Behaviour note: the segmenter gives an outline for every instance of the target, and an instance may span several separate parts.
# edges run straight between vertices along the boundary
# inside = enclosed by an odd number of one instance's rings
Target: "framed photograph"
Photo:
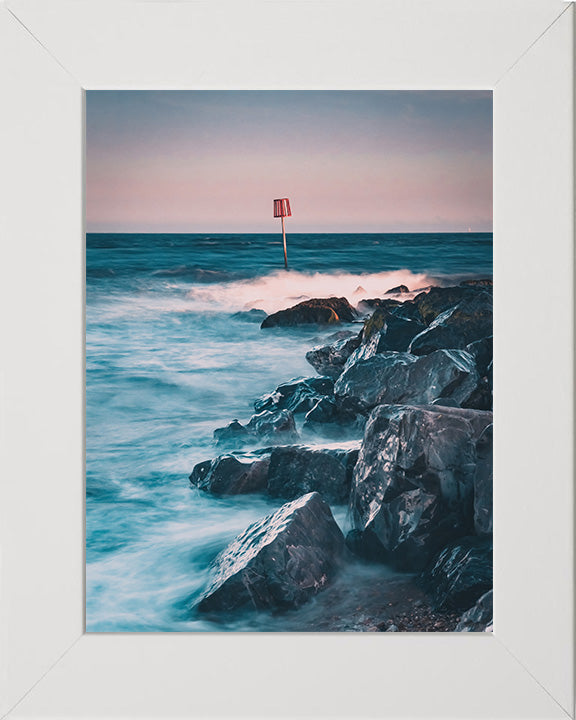
[[[574,6],[559,0],[295,2],[132,2],[8,0],[0,9],[3,168],[1,175],[3,276],[1,605],[1,712],[8,717],[113,716],[574,717],[573,475]],[[478,489],[491,451],[492,387],[494,400],[493,613],[485,609],[493,575],[482,570],[492,530],[492,506]],[[445,548],[455,557],[474,557],[474,583],[456,591]],[[417,437],[433,423],[450,442],[428,462]],[[378,468],[379,442],[407,447],[397,470]],[[438,602],[429,604],[407,571],[420,573]],[[471,431],[475,470],[466,462],[461,424]],[[254,202],[282,175],[295,185]],[[381,571],[396,594],[382,614]],[[282,122],[276,157],[260,152]],[[374,378],[386,375],[386,392],[374,395]],[[367,489],[383,471],[389,489]],[[402,392],[393,393],[392,371],[402,376]],[[439,599],[438,571],[450,576]],[[290,569],[276,572],[279,551]],[[389,145],[381,145],[384,116]]]

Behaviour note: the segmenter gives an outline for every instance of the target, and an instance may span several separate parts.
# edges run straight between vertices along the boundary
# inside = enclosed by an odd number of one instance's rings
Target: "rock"
[[[252,607],[257,609],[297,607],[325,588],[337,573],[344,559],[345,545],[343,536],[328,506],[317,493],[311,493],[284,505],[276,512],[251,525],[228,546],[214,561],[211,581],[198,606],[199,611],[228,611],[243,607]]]
[[[380,341],[378,347],[378,352],[389,350],[399,351],[403,352],[408,350],[410,344],[414,338],[426,328],[423,324],[413,319],[404,318],[393,313],[388,317],[380,334]]]
[[[338,297],[325,298],[306,300],[290,308],[279,311],[268,316],[261,324],[261,328],[268,328],[278,326],[293,326],[305,324],[334,324],[342,322],[353,322],[357,316],[355,310],[344,297]]]
[[[474,287],[493,287],[493,278],[485,278],[483,279],[474,279],[462,281],[459,286],[465,287],[469,286]]]
[[[327,502],[345,504],[349,498],[353,469],[358,456],[358,449],[344,450],[311,449],[299,446],[277,447],[271,453],[268,471],[267,490],[272,497],[291,499],[312,491],[318,491]]]
[[[404,570],[421,570],[434,553],[451,540],[471,533],[473,528],[474,481],[476,461],[476,443],[482,432],[492,421],[492,413],[435,406],[405,406],[383,405],[376,408],[370,415],[353,477],[351,496],[351,509],[354,533],[348,540],[349,546],[359,554],[375,559],[385,560]]]
[[[477,535],[491,535],[493,531],[493,425],[489,424],[484,430],[477,441],[476,448],[477,460],[474,479],[474,525]]]
[[[399,630],[397,626],[393,624],[389,626],[388,627],[385,631],[386,632],[398,632]]]
[[[407,353],[385,352],[358,361],[348,367],[336,382],[334,390],[336,397],[351,397],[369,407],[374,407],[378,402],[378,398],[387,387],[393,371],[397,382],[401,384],[405,393],[406,389],[406,379],[408,375],[407,367],[416,361],[417,357]]]
[[[259,438],[266,439],[280,440],[285,443],[289,443],[297,441],[299,437],[295,424],[293,413],[288,410],[265,410],[252,416],[246,428],[253,433]]]
[[[365,320],[362,335],[362,342],[365,343],[374,335],[380,332],[384,327],[386,321],[391,315],[400,305],[397,301],[383,300],[376,308],[370,317]]]
[[[287,410],[265,410],[252,416],[248,424],[244,426],[235,420],[225,427],[216,429],[214,433],[215,444],[219,447],[238,448],[251,444],[255,444],[265,439],[287,443],[296,442],[299,438],[292,411]]]
[[[269,458],[242,463],[232,455],[224,455],[213,460],[197,464],[189,478],[191,483],[200,489],[216,495],[232,495],[250,493],[261,491],[266,488],[269,462]]]
[[[475,605],[463,614],[458,624],[455,629],[456,632],[486,632],[491,630],[493,619],[493,591],[491,590],[479,598]]]
[[[243,322],[256,322],[260,323],[267,317],[267,313],[261,309],[249,309],[251,310],[237,312],[232,315],[232,318],[239,320]]]
[[[464,349],[473,356],[475,360],[478,374],[481,377],[486,377],[493,358],[493,337],[489,336],[481,339],[469,344]]]
[[[396,315],[394,311],[390,313],[384,310],[378,309],[370,319],[366,322],[361,344],[350,356],[346,362],[344,370],[359,360],[366,359],[382,352],[391,351],[405,352],[409,346],[413,338],[422,331],[425,327],[422,323]]]
[[[216,429],[213,434],[214,439],[217,446],[224,446],[239,447],[253,439],[253,435],[246,429],[246,427],[239,423],[237,419],[235,419],[225,427]]]
[[[324,396],[331,396],[333,392],[334,382],[332,378],[325,376],[308,378],[298,378],[278,386],[274,392],[263,396],[254,403],[254,407],[257,413],[266,410],[289,410],[294,413],[307,412]]]
[[[492,589],[493,579],[492,538],[464,537],[450,544],[442,550],[421,575],[421,581],[426,590],[432,595],[436,609],[451,609],[463,611],[475,604],[480,597]]]
[[[437,400],[446,405],[454,404],[461,406],[469,401],[478,388],[480,382],[474,360],[470,354],[462,350],[440,350],[427,356],[417,357],[409,353],[383,352],[355,363],[348,367],[335,384],[334,391],[336,396],[354,397],[370,408],[380,404],[429,404]]]
[[[324,376],[328,376],[333,379],[337,379],[343,370],[345,363],[353,352],[357,349],[360,344],[361,333],[355,336],[341,339],[333,344],[315,347],[306,354],[306,359],[314,368],[319,373]]]
[[[416,336],[409,345],[409,352],[418,355],[425,355],[439,349],[463,349],[470,343],[492,335],[493,329],[492,297],[488,292],[476,292],[474,296],[463,300],[457,305],[439,314],[431,323],[428,328]]]
[[[369,410],[362,402],[354,398],[341,397],[327,398],[321,399],[306,415],[302,431],[327,437],[338,438],[358,430],[363,431]]]
[[[392,308],[397,307],[402,304],[399,300],[388,298],[363,298],[358,304],[357,309],[359,313],[364,314],[373,311],[377,308]]]
[[[420,318],[427,326],[438,316],[445,311],[457,305],[466,299],[470,299],[474,297],[479,293],[488,294],[488,288],[480,288],[468,286],[454,286],[450,287],[431,287],[427,292],[423,292],[417,295],[413,300],[413,304],[418,311]]]
[[[388,290],[387,290],[385,294],[410,293],[408,292],[410,292],[407,286],[402,284],[400,285],[395,287]]]

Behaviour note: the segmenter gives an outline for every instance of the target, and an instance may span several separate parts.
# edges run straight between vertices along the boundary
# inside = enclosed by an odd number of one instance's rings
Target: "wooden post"
[[[285,231],[284,220],[284,216],[282,216],[281,219],[282,227],[283,241],[284,255],[285,265],[285,269],[288,270],[287,253],[287,249]]]

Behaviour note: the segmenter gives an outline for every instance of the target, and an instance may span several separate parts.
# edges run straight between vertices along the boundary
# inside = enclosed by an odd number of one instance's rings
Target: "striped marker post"
[[[286,237],[285,234],[284,217],[291,216],[290,202],[288,198],[282,198],[280,199],[274,199],[274,217],[280,217],[282,225],[283,243],[284,253],[285,269],[288,270]]]

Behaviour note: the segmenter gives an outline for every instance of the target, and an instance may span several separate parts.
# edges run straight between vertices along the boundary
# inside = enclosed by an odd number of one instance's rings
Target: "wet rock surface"
[[[485,632],[490,630],[493,622],[493,591],[491,590],[479,598],[475,605],[462,615],[455,629],[458,632]]]
[[[337,396],[353,397],[370,407],[382,404],[429,404],[435,401],[448,400],[447,405],[454,404],[460,406],[472,403],[480,385],[480,379],[477,372],[474,358],[468,353],[462,350],[447,350],[443,349],[419,358],[409,353],[383,352],[364,360],[359,360],[348,368],[337,381],[334,390]]]
[[[291,500],[313,491],[318,491],[326,501],[336,504],[347,504],[349,497],[354,467],[359,454],[359,443],[352,442],[343,447],[311,447],[296,445],[266,448],[253,452],[224,455],[196,464],[190,476],[190,483],[199,489],[216,495],[233,495],[258,492],[266,493],[272,497]]]
[[[264,410],[288,410],[294,413],[308,412],[322,397],[333,395],[334,382],[332,378],[325,376],[320,377],[298,378],[278,386],[274,392],[266,394],[257,400],[254,404],[255,411],[258,413]]]
[[[265,490],[267,482],[269,459],[254,460],[243,462],[231,455],[224,455],[208,461],[197,464],[189,478],[191,483],[204,491],[217,495],[232,495],[257,492]]]
[[[383,406],[375,409],[370,416],[354,473],[351,497],[351,507],[354,531],[353,542],[357,551],[373,558],[379,557],[401,569],[422,569],[436,551],[453,539],[473,531],[474,482],[476,459],[476,443],[484,428],[493,421],[490,412],[433,406]]]
[[[345,557],[344,538],[328,506],[317,493],[310,493],[281,507],[278,511],[251,525],[228,546],[214,561],[212,579],[198,606],[199,611],[225,611],[249,606],[257,609],[297,607],[327,587],[340,569]]]
[[[360,334],[355,336],[339,340],[332,344],[316,347],[306,353],[306,359],[318,373],[332,378],[337,379],[342,372],[345,364],[352,353],[357,349],[360,344]]]
[[[303,430],[307,435],[316,435],[327,438],[339,439],[363,431],[370,409],[362,402],[355,398],[341,397],[327,397],[321,399],[306,415]]]
[[[414,337],[409,346],[409,352],[418,355],[425,355],[442,348],[461,349],[473,342],[492,335],[493,326],[492,296],[489,292],[477,292],[471,297],[463,299],[459,304],[446,310],[437,316],[424,331]]]
[[[433,600],[434,607],[464,611],[471,608],[485,593],[492,589],[493,575],[492,538],[464,537],[444,548],[422,574],[420,579],[424,588],[430,593]]]
[[[476,535],[491,535],[493,531],[493,425],[489,424],[484,430],[477,441],[476,450],[476,464],[474,480],[474,524]]]
[[[273,313],[263,320],[260,328],[267,328],[279,326],[293,326],[311,324],[329,325],[344,322],[353,322],[357,317],[356,312],[346,298],[325,298],[306,300],[290,308]]]
[[[339,504],[347,503],[350,491],[353,469],[358,456],[358,450],[337,450],[311,449],[297,446],[276,448],[271,453],[268,471],[267,490],[270,496],[288,499],[313,491],[319,492],[326,501]]]
[[[288,410],[264,410],[259,413],[255,414],[245,426],[235,420],[223,428],[219,428],[214,431],[214,438],[216,446],[234,449],[268,440],[281,443],[292,443],[297,441],[299,437],[292,412]]]

